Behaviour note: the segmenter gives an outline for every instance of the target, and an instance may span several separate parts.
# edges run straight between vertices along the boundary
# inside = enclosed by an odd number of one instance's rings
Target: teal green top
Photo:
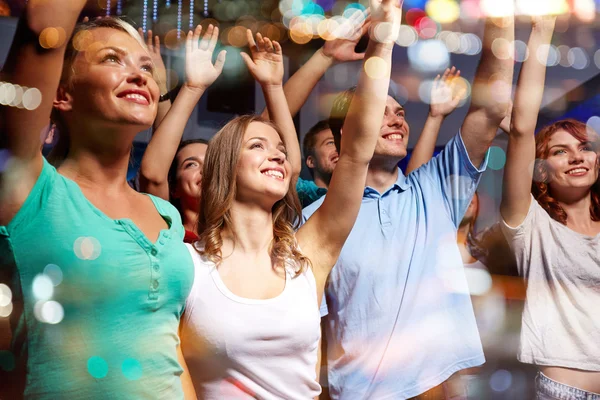
[[[327,189],[318,186],[311,180],[305,180],[299,177],[296,184],[296,190],[302,206],[304,208],[311,204],[323,196],[327,193]]]
[[[178,324],[194,278],[192,259],[183,242],[184,230],[179,214],[168,202],[149,196],[170,227],[162,230],[156,243],[151,243],[130,219],[111,220],[87,200],[76,183],[60,174],[45,161],[42,172],[26,201],[8,226],[0,226],[0,275],[9,275],[14,307],[11,323],[13,334],[12,351],[18,363],[24,362],[27,369],[25,397],[37,399],[182,399],[183,393],[180,378],[182,370],[177,358]]]

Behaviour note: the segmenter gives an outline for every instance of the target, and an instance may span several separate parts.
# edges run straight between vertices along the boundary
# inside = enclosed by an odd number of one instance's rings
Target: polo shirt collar
[[[380,197],[384,196],[393,190],[401,191],[405,191],[411,186],[410,182],[407,177],[403,174],[402,170],[398,166],[398,177],[395,183],[382,194],[381,194],[375,189],[369,186],[365,186],[363,197]]]

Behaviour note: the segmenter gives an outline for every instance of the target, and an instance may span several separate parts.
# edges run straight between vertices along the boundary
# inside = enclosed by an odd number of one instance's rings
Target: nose
[[[584,162],[584,156],[581,152],[577,151],[575,152],[571,152],[571,156],[569,160],[569,163],[572,164],[579,164]]]
[[[130,72],[128,77],[127,80],[128,83],[133,83],[139,86],[146,86],[148,81],[148,79],[147,75],[143,73],[140,69],[140,68],[132,66],[131,68],[130,66]]]
[[[270,155],[269,160],[272,161],[276,162],[279,164],[283,164],[286,158],[285,154],[280,150],[279,149],[275,149]]]
[[[405,121],[404,116],[400,116],[396,114],[391,114],[391,115],[388,120],[388,126],[395,127],[401,127],[404,125]]]

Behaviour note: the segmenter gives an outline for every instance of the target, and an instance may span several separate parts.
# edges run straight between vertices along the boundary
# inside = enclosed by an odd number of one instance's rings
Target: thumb
[[[357,52],[353,53],[351,57],[353,61],[360,60],[364,59],[366,53],[355,53]]]
[[[255,65],[253,60],[252,59],[247,53],[241,52],[240,54],[244,62],[249,70],[252,71]]]
[[[223,51],[220,51],[215,62],[214,67],[216,71],[220,74],[221,74],[226,58],[226,50],[221,50]],[[244,54],[246,53],[241,53]]]

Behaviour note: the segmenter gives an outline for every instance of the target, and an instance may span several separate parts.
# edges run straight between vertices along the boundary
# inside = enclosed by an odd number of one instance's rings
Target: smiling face
[[[268,198],[273,204],[284,197],[289,189],[290,181],[291,165],[287,159],[285,147],[278,132],[270,126],[260,122],[254,121],[249,124],[244,134],[236,172],[236,200],[241,201],[263,201]]]
[[[127,126],[141,130],[151,127],[156,116],[159,93],[159,89],[153,77],[153,65],[146,49],[128,33],[113,28],[101,27],[86,31],[92,39],[89,46],[75,56],[70,77],[64,88],[64,94],[59,96],[57,108],[64,113],[67,120],[74,124],[86,124],[83,126],[106,127],[110,129]]]
[[[201,191],[202,173],[207,146],[205,143],[191,143],[180,149],[176,156],[176,186],[172,196],[181,200],[182,205],[188,205],[191,207],[197,208]]]
[[[324,129],[316,134],[314,140],[315,146],[313,152],[314,154],[307,157],[306,162],[308,167],[314,170],[315,174],[322,176],[331,175],[338,161],[339,157],[334,141],[333,135],[331,129]]]
[[[380,131],[380,135],[378,139],[374,153],[375,156],[380,156],[392,158],[397,158],[398,161],[407,156],[407,148],[409,133],[409,126],[405,119],[405,111],[403,107],[390,96],[387,97],[385,112]]]
[[[545,161],[545,166],[547,173],[547,181],[552,193],[562,198],[561,194],[577,188],[589,190],[598,179],[598,156],[589,142],[582,142],[564,130],[559,130],[550,137],[547,145],[548,151],[548,155]]]

